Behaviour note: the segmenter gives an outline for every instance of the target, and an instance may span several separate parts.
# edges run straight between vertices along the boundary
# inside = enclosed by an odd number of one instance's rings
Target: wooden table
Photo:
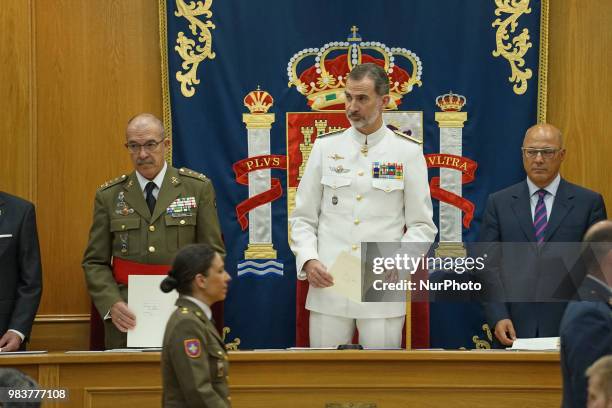
[[[360,407],[375,408],[412,407],[445,407],[464,408],[505,406],[519,408],[560,407],[561,381],[558,353],[530,353],[499,351],[242,351],[230,353],[230,382],[233,408],[290,408]],[[38,355],[0,355],[0,367],[15,367],[25,372],[38,381],[42,388],[52,389],[65,388],[69,390],[69,401],[47,402],[46,407],[132,407],[160,407],[161,383],[159,360],[160,353],[108,353],[74,354],[53,353]]]

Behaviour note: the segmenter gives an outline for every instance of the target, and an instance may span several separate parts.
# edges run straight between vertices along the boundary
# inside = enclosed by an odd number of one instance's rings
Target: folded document
[[[560,349],[560,337],[545,337],[543,338],[530,338],[516,339],[513,343],[512,347],[507,348],[510,350],[543,351],[555,351]]]

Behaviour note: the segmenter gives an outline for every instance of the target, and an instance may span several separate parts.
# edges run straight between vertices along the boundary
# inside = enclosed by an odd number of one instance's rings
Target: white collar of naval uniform
[[[354,140],[360,145],[365,145],[367,140],[367,148],[371,148],[381,141],[387,132],[388,129],[386,124],[383,122],[380,128],[379,128],[374,132],[368,135],[366,135],[360,132],[353,126],[350,127],[349,130],[352,140]]]

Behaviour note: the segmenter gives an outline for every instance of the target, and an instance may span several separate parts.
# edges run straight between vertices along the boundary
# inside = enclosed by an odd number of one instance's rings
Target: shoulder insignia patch
[[[331,136],[337,134],[339,134],[343,132],[348,129],[336,129],[338,130],[333,130],[329,132],[319,135],[315,138],[318,139],[324,137]]]
[[[422,144],[422,141],[419,140],[402,132],[398,130],[392,130],[395,134],[404,138],[410,141],[418,144]]]
[[[101,185],[100,184],[99,190],[103,190],[107,188],[117,184],[127,179],[127,175],[124,174],[120,176],[106,182]]]
[[[181,175],[190,177],[201,180],[206,180],[207,178],[204,174],[182,167],[184,168],[179,169],[179,174]]]
[[[184,349],[187,356],[191,358],[196,358],[200,356],[201,354],[202,347],[201,346],[200,340],[198,339],[192,338],[194,339],[188,339],[184,340]]]

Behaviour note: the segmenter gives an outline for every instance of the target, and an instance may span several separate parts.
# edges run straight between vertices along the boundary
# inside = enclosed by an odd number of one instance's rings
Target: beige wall
[[[4,62],[0,71],[0,111],[3,117],[0,123],[0,189],[29,198],[36,203],[44,269],[44,294],[32,347],[57,348],[81,348],[86,346],[88,302],[80,265],[90,223],[94,191],[99,184],[130,169],[128,157],[122,145],[125,122],[135,113],[146,111],[161,115],[161,90],[157,0],[3,0],[0,9],[0,60]],[[566,177],[603,193],[608,207],[612,206],[612,189],[610,159],[612,152],[607,121],[612,89],[609,66],[612,43],[612,3],[608,0],[551,0],[550,19],[548,94],[548,121],[559,126],[567,137],[568,156],[563,171]]]

